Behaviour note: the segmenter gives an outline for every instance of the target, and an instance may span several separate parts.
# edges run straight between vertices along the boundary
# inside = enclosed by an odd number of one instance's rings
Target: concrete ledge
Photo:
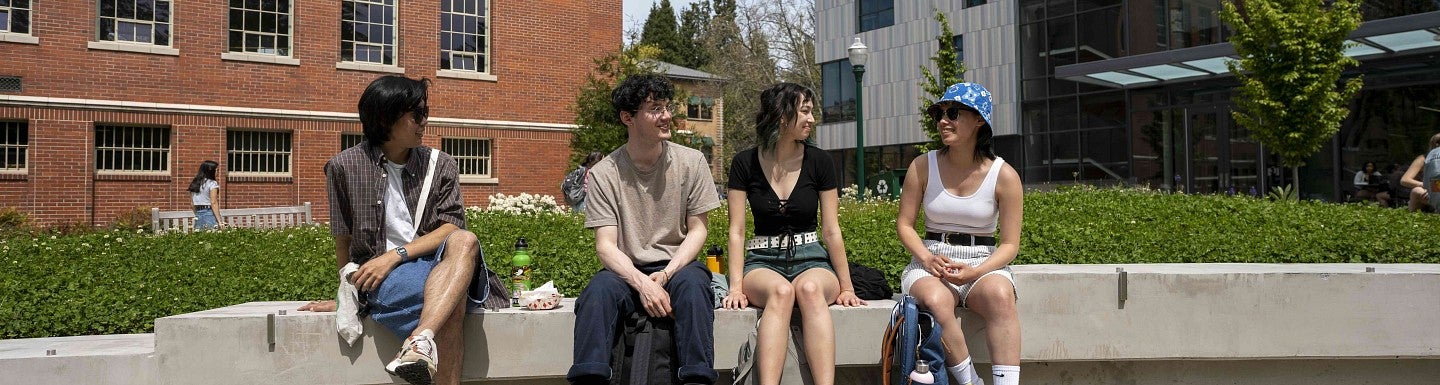
[[[1344,264],[1310,265],[1179,264],[1171,265],[1015,265],[1024,339],[1022,354],[1028,378],[1115,384],[1123,378],[1172,383],[1304,383],[1316,376],[1286,378],[1263,360],[1288,370],[1322,373],[1328,367],[1386,368],[1356,372],[1350,378],[1380,375],[1392,379],[1369,383],[1406,383],[1440,374],[1440,300],[1440,265],[1374,265]],[[304,302],[258,302],[158,319],[152,354],[96,354],[85,368],[51,365],[44,376],[30,377],[29,360],[60,360],[21,352],[14,341],[0,341],[0,372],[19,373],[21,383],[89,383],[92,375],[130,376],[128,383],[301,384],[367,384],[396,383],[381,367],[399,347],[399,339],[373,323],[367,323],[367,335],[352,349],[336,338],[332,313],[303,313],[292,311]],[[560,309],[540,312],[509,310],[471,314],[466,320],[465,380],[516,380],[527,383],[556,383],[569,367],[573,340],[573,300],[567,300]],[[837,335],[837,363],[844,373],[870,373],[879,360],[879,343],[893,301],[872,301],[868,307],[832,309]],[[716,311],[716,368],[734,367],[737,350],[756,321],[754,310]],[[962,316],[971,352],[979,362],[988,362],[982,321],[967,312]],[[1247,373],[1262,374],[1257,379],[1240,381]]]

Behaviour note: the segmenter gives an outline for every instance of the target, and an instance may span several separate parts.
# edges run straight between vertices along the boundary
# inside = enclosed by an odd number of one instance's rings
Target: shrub
[[[119,215],[110,223],[110,228],[116,230],[143,230],[150,229],[152,224],[152,215],[150,207],[138,206]]]
[[[485,210],[503,212],[515,215],[531,215],[548,213],[555,214],[562,214],[566,212],[565,208],[557,203],[553,196],[545,195],[535,195],[524,193],[514,196],[497,193],[489,197],[489,205]],[[468,211],[478,209],[473,207],[466,210]]]
[[[32,220],[28,214],[13,207],[0,208],[0,238],[7,238],[30,233],[33,229]]]
[[[144,232],[108,230],[71,236],[53,235],[0,238],[0,294],[0,319],[25,322],[0,322],[0,339],[74,335],[151,332],[155,318],[253,301],[306,300],[332,297],[335,283],[334,243],[323,225],[276,230],[235,229],[156,236]],[[1266,263],[1440,263],[1440,216],[1358,204],[1337,205],[1310,201],[1279,203],[1259,198],[1172,194],[1132,189],[1097,189],[1083,187],[1028,194],[1018,264],[1059,263],[1182,263],[1205,262]],[[467,212],[470,229],[478,235],[488,267],[505,275],[517,236],[526,237],[532,256],[535,285],[553,279],[563,294],[576,297],[600,266],[594,252],[594,234],[583,227],[583,216],[549,211],[519,215],[474,209]],[[882,270],[894,287],[910,257],[895,237],[895,201],[842,202],[841,223],[850,260]],[[728,218],[723,207],[710,214],[707,244],[725,246]]]

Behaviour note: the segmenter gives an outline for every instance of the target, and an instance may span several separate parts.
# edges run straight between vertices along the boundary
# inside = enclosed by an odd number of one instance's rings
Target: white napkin
[[[350,274],[358,270],[359,265],[352,262],[345,265],[339,272],[339,282],[337,296],[336,325],[338,334],[351,346],[358,340],[363,333],[363,324],[358,313],[358,290],[348,278]]]

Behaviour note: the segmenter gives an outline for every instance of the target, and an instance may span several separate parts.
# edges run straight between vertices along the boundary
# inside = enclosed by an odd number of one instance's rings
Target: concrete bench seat
[[[1158,265],[1015,265],[1023,332],[1022,358],[1026,383],[1218,383],[1265,384],[1350,383],[1432,383],[1440,374],[1440,265],[1410,264],[1380,265],[1340,264],[1273,265],[1239,264],[1166,264]],[[302,384],[388,384],[397,382],[381,369],[399,347],[400,339],[367,320],[365,337],[351,348],[336,337],[332,313],[295,312],[303,302],[257,302],[157,319],[151,366],[155,372],[132,374],[139,382],[122,378],[96,382],[89,373],[124,373],[101,362],[54,377],[28,377],[30,362],[58,358],[14,355],[1,340],[0,372],[20,374],[21,383]],[[506,310],[470,314],[466,321],[465,381],[512,380],[528,384],[559,384],[571,361],[574,299],[567,299],[559,309],[545,311]],[[833,307],[841,384],[876,383],[880,341],[893,301],[883,300],[858,308]],[[727,369],[735,366],[736,352],[755,323],[755,310],[716,310],[716,368]],[[970,350],[979,362],[988,363],[982,321],[972,314],[962,314]]]

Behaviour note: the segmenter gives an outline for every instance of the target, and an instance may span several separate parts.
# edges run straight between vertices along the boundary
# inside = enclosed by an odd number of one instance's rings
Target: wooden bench
[[[217,210],[217,221],[223,225],[230,227],[255,228],[280,228],[313,223],[312,211],[310,202],[305,202],[301,205],[294,206],[229,209]],[[187,232],[194,231],[195,223],[195,215],[193,211],[161,211],[157,208],[152,208],[152,230],[157,233],[164,233],[170,231],[176,231]]]

